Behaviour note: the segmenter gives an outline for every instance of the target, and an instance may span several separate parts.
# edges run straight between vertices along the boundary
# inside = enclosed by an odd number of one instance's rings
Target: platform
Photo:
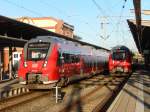
[[[10,86],[12,86],[14,84],[18,83],[20,81],[17,79],[11,79],[13,80],[4,81],[0,81],[0,92],[5,89],[10,88]]]
[[[128,81],[120,92],[111,105],[108,109],[107,112],[150,112],[150,71],[140,69],[140,70],[135,71],[131,76]]]

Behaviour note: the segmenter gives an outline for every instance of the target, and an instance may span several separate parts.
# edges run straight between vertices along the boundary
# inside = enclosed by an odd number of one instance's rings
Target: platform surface
[[[18,83],[20,81],[17,79],[11,79],[13,80],[9,80],[5,82],[6,81],[0,81],[0,91],[4,91],[2,90],[9,88],[14,84]]]
[[[120,92],[115,99],[111,105],[108,109],[107,112],[150,112],[150,71],[140,69],[133,72],[133,74],[131,76],[128,81]]]

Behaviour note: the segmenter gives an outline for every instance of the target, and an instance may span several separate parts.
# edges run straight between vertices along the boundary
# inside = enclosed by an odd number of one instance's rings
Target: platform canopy
[[[11,37],[28,40],[34,37],[41,35],[57,35],[54,33],[49,31],[35,26],[21,22],[14,19],[3,16],[0,16],[0,35],[4,35],[10,37]]]
[[[27,41],[28,40],[15,38],[11,37],[5,36],[0,35],[0,47],[10,47],[8,46],[15,47],[23,47],[24,45]]]
[[[145,54],[145,53],[150,54],[150,20],[142,20],[141,23],[141,37],[138,36],[137,28],[136,23],[136,21],[134,20],[127,20],[129,26],[133,36],[135,42],[138,49],[140,53]]]
[[[21,46],[25,45],[21,43],[25,43],[26,41],[32,39],[30,38],[35,38],[37,36],[55,36],[68,40],[80,43],[82,45],[88,45],[98,49],[101,49],[109,51],[109,50],[102,47],[101,47],[94,45],[84,42],[70,38],[53,32],[49,31],[45,29],[39,28],[39,27],[28,24],[18,21],[14,19],[3,16],[0,15],[0,37],[1,41],[0,44],[3,43],[12,44],[20,46]],[[7,40],[11,40],[12,41],[7,41]]]

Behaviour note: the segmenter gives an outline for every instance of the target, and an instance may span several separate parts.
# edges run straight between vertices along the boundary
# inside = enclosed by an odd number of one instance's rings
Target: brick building
[[[50,31],[63,35],[67,36],[68,37],[73,38],[73,36],[74,26],[67,23],[62,20],[51,17],[20,17],[22,18],[17,18],[17,20],[22,22],[27,23],[32,25],[37,26],[39,27],[47,30]]]

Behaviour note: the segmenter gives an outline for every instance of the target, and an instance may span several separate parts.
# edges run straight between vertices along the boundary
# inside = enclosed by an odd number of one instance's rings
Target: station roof
[[[6,40],[12,40],[9,42],[16,42],[13,44],[18,44],[20,46],[26,41],[32,39],[30,38],[35,38],[37,36],[47,36],[45,35],[53,36],[57,36],[61,38],[65,38],[64,39],[72,41],[77,42],[83,45],[88,45],[98,49],[103,49],[109,51],[108,49],[94,45],[93,45],[89,43],[84,42],[70,38],[67,37],[50,31],[44,29],[28,24],[18,21],[14,19],[13,19],[0,15],[0,31],[1,39],[0,37],[1,41],[3,38],[3,42],[5,42],[10,43]],[[6,37],[10,37],[9,39]],[[14,40],[12,39],[16,39],[16,41]],[[19,42],[20,44],[17,43]]]
[[[129,26],[133,36],[135,42],[138,49],[140,53],[144,53],[144,51],[146,51],[150,52],[150,37],[149,39],[150,33],[150,21],[148,20],[142,20],[141,23],[141,37],[138,37],[137,29],[136,25],[136,21],[134,20],[127,20]]]
[[[27,41],[28,40],[15,38],[11,37],[5,36],[0,35],[0,47],[6,47],[10,46],[17,47],[23,47],[24,45]]]

